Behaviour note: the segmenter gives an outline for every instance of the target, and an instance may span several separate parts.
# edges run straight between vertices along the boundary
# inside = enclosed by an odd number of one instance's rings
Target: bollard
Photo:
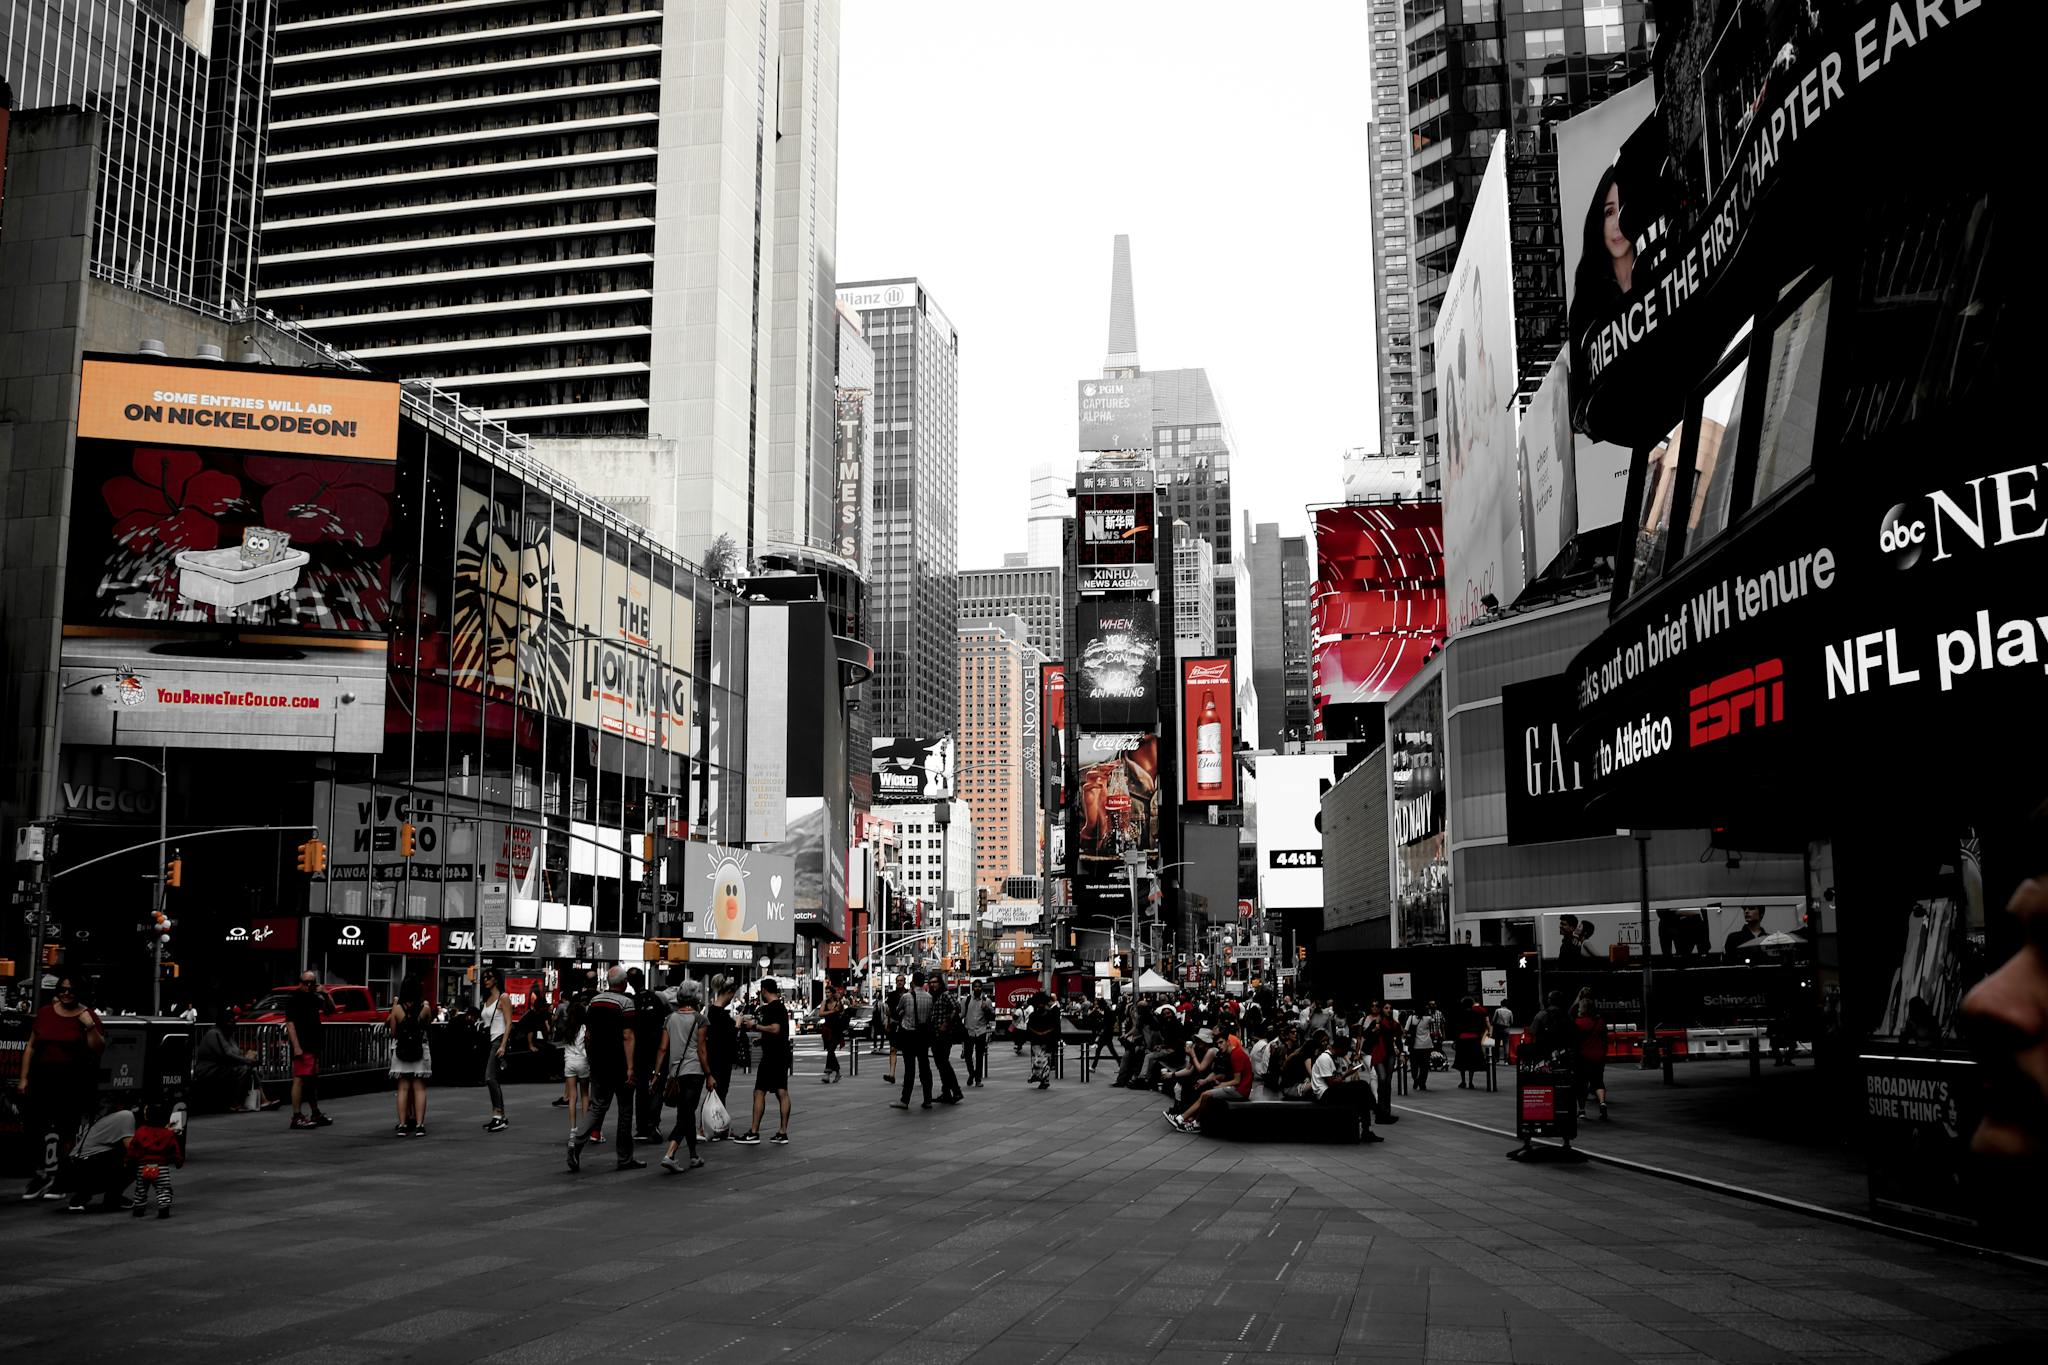
[[[1663,1084],[1667,1086],[1675,1086],[1675,1080],[1673,1072],[1673,1059],[1670,1049],[1664,1049],[1661,1054]]]
[[[1758,1040],[1752,1035],[1747,1042],[1747,1050],[1751,1081],[1760,1083],[1761,1075],[1761,1053]]]

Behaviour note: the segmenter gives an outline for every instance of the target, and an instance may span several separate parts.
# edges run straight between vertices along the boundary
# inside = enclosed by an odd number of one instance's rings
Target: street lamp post
[[[167,830],[167,747],[160,747],[161,766],[136,757],[117,754],[115,761],[135,763],[155,773],[159,778],[159,840],[157,849],[159,865],[152,907],[156,914],[161,915],[166,907],[169,850]],[[164,934],[152,923],[152,1015],[161,1014],[161,989]]]

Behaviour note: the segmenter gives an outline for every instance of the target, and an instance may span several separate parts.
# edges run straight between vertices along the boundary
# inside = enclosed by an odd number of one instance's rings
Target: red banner
[[[1228,803],[1235,799],[1235,750],[1233,664],[1228,657],[1185,658],[1181,662],[1182,775],[1184,804]]]
[[[410,955],[433,955],[439,953],[441,945],[441,927],[436,924],[393,923],[387,926],[387,952]]]

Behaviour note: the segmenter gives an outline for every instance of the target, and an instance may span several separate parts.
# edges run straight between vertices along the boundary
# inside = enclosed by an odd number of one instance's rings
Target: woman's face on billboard
[[[1624,232],[1620,223],[1621,205],[1618,185],[1611,184],[1606,191],[1603,204],[1602,224],[1604,242],[1611,256],[1617,260],[1633,257],[1632,243]]]

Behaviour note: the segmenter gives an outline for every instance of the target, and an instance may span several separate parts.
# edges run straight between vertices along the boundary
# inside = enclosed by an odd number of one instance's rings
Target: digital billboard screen
[[[1082,600],[1076,607],[1080,657],[1071,668],[1070,679],[1076,719],[1084,728],[1104,730],[1148,727],[1156,721],[1158,706],[1159,626],[1157,605],[1150,600],[1092,599]]]
[[[1082,492],[1076,496],[1078,590],[1085,592],[1110,591],[1151,591],[1157,588],[1154,493],[1148,489],[1128,492]]]
[[[878,804],[912,804],[948,799],[953,795],[954,752],[952,736],[928,737],[876,737],[872,742],[872,771],[874,779],[874,801]]]
[[[1148,732],[1100,732],[1080,736],[1071,846],[1076,854],[1076,871],[1084,886],[1125,885],[1124,854],[1134,852],[1155,858],[1158,845],[1160,792],[1160,746],[1158,736]]]
[[[1233,665],[1229,657],[1187,658],[1180,662],[1183,804],[1230,803],[1236,798]]]
[[[1325,507],[1314,511],[1317,569],[1311,602],[1313,696],[1318,736],[1327,736],[1338,730],[1332,708],[1373,706],[1390,700],[1412,679],[1446,634],[1442,505],[1431,501]]]
[[[87,357],[82,367],[76,468],[72,488],[65,610],[67,624],[149,632],[234,631],[382,638],[388,627],[394,543],[398,384],[271,369],[158,365],[142,360]]]
[[[1151,379],[1140,377],[1078,381],[1077,397],[1079,449],[1083,451],[1131,451],[1150,450],[1153,442],[1153,399]]]

